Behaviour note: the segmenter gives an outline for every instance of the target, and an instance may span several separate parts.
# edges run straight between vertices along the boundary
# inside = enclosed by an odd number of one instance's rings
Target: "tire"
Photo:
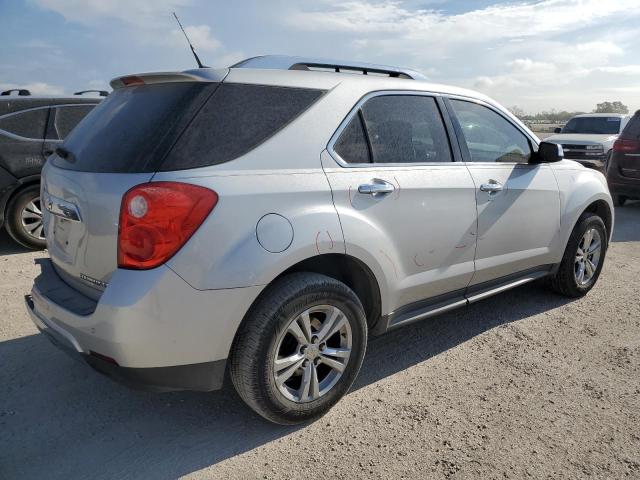
[[[10,201],[7,207],[5,220],[6,224],[6,229],[10,235],[16,242],[25,247],[30,249],[39,250],[46,248],[46,242],[43,235],[42,222],[42,215],[40,207],[40,189],[39,185],[31,185],[18,192]]]
[[[346,394],[358,374],[365,354],[367,339],[367,328],[365,314],[360,301],[353,291],[343,283],[321,274],[303,272],[290,274],[279,279],[262,294],[247,314],[236,336],[230,356],[230,376],[236,390],[247,405],[266,419],[277,424],[290,425],[315,420],[323,415]],[[340,330],[325,338],[319,338],[336,310],[344,315],[336,314],[334,325],[341,325]],[[325,358],[343,365],[342,373],[325,363]],[[309,332],[304,332],[304,312],[309,312],[310,325]],[[299,342],[299,338],[315,337],[312,342]],[[350,348],[349,358],[338,358],[337,353],[344,355]],[[279,384],[276,380],[276,374],[281,379],[288,377]],[[305,391],[303,385],[312,385]],[[287,377],[291,371],[296,372]]]
[[[616,206],[623,207],[628,199],[626,196],[620,195],[614,195],[613,199]]]
[[[567,244],[564,255],[557,273],[549,279],[549,285],[553,290],[562,295],[573,298],[578,298],[587,294],[593,287],[597,281],[601,272],[608,246],[608,239],[605,226],[601,218],[593,213],[584,213],[577,222]],[[594,246],[596,239],[600,242],[597,261],[593,255],[588,253],[586,258],[582,254],[582,264],[586,265],[590,255],[592,261],[590,265],[595,264],[595,270],[592,266],[581,269],[584,276],[581,282],[579,272],[581,271],[579,259],[580,252],[586,243],[586,234],[593,231],[598,233],[592,235],[590,250],[596,251]],[[586,279],[590,270],[592,274]]]

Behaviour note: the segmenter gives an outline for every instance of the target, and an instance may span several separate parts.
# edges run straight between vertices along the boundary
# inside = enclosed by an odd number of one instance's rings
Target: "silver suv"
[[[91,112],[48,160],[43,172],[44,223],[50,258],[39,260],[42,270],[26,300],[33,322],[57,343],[84,357],[94,368],[126,383],[161,390],[182,389],[208,391],[221,388],[226,372],[248,406],[275,423],[290,424],[319,418],[347,392],[360,369],[369,335],[376,335],[544,277],[555,291],[574,298],[586,294],[598,279],[612,231],[613,205],[603,175],[562,158],[562,147],[543,143],[503,107],[475,92],[423,82],[419,74],[398,68],[287,57],[257,57],[228,68],[128,76],[112,80],[114,92]]]

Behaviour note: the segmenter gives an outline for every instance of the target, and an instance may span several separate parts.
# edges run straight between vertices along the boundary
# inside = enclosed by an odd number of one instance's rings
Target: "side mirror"
[[[561,133],[562,129],[563,128],[557,127],[554,129],[554,133],[558,134]]]
[[[540,142],[538,150],[532,157],[532,163],[551,163],[560,161],[564,159],[564,154],[563,149],[561,145],[548,142]]]

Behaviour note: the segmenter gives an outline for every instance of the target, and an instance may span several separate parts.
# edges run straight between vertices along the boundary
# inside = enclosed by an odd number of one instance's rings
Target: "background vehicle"
[[[19,243],[29,248],[37,249],[46,247],[43,234],[40,198],[40,172],[46,159],[55,149],[75,126],[101,99],[77,96],[51,98],[30,96],[27,90],[21,89],[17,96],[9,95],[10,91],[3,92],[0,96],[0,227],[4,226],[12,237]]]
[[[610,191],[617,205],[623,206],[628,199],[640,199],[640,110],[635,113],[620,136],[614,143],[611,157],[607,165],[607,169],[606,173]]]
[[[603,175],[561,158],[561,148],[538,140],[523,124],[492,100],[475,92],[422,82],[415,72],[389,67],[285,57],[257,57],[228,68],[127,76],[111,81],[115,91],[80,124],[46,164],[43,174],[44,220],[50,259],[41,261],[43,272],[36,280],[26,307],[36,325],[100,370],[123,381],[158,389],[213,390],[221,386],[226,369],[244,401],[267,419],[280,423],[296,423],[321,416],[347,392],[361,365],[369,334],[377,334],[473,302],[521,284],[546,277],[557,292],[574,297],[585,295],[598,279],[612,230],[613,207]]]
[[[605,164],[610,156],[613,143],[629,121],[629,115],[623,115],[616,113],[587,113],[573,117],[563,128],[556,128],[555,135],[545,138],[545,142],[555,143],[562,146],[565,158],[577,161],[588,167],[597,169],[604,172]]]
[[[610,157],[613,144],[629,120],[630,115],[614,114],[600,114],[593,113],[578,115],[570,119],[564,127],[555,129],[556,134],[546,138],[545,141],[562,145],[564,152],[565,158],[577,161],[588,167],[604,171],[606,161]]]

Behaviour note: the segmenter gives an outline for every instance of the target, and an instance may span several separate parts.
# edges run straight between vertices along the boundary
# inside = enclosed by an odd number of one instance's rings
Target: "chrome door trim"
[[[51,214],[70,221],[78,222],[82,222],[77,206],[72,203],[46,193],[44,195],[44,206]]]

